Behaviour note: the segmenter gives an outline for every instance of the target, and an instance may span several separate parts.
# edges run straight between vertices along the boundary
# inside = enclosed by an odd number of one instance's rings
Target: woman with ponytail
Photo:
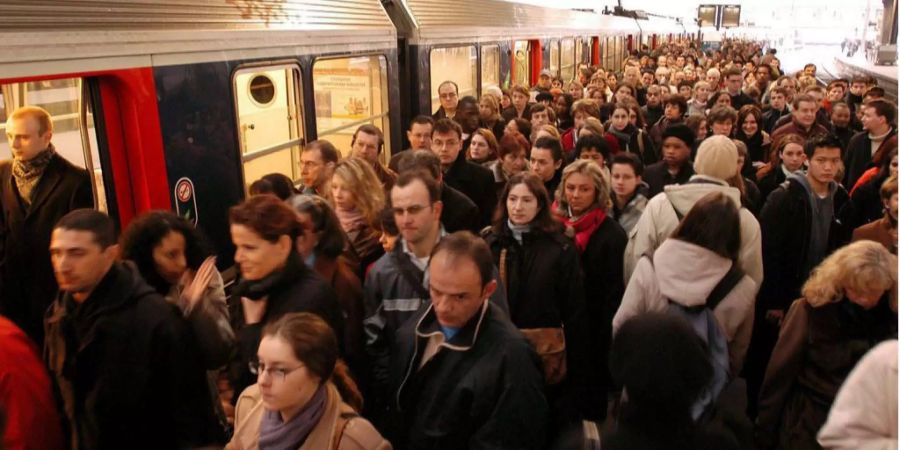
[[[267,325],[263,330],[256,360],[250,364],[257,377],[257,383],[247,388],[241,395],[236,405],[234,437],[225,450],[274,449],[327,450],[390,450],[391,446],[368,421],[358,415],[362,407],[362,398],[339,356],[337,338],[329,325],[313,313],[290,313]]]

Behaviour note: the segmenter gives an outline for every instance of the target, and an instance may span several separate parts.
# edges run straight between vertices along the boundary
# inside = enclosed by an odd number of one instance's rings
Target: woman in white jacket
[[[628,284],[620,306],[613,320],[613,333],[630,318],[641,313],[667,311],[670,301],[686,307],[703,306],[712,291],[737,261],[741,246],[740,217],[734,200],[720,192],[713,192],[699,199],[672,235],[651,255],[646,255],[639,260]],[[749,275],[744,275],[729,293],[724,296],[712,312],[728,341],[730,375],[739,374],[750,340],[753,320],[754,299],[757,289],[756,283]]]

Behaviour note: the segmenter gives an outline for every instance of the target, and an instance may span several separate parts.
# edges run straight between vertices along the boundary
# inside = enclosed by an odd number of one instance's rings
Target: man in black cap
[[[662,135],[662,160],[645,168],[643,180],[649,185],[649,194],[651,198],[662,191],[666,185],[686,183],[694,173],[693,167],[690,161],[691,148],[695,140],[695,134],[686,124],[675,124],[666,128]]]

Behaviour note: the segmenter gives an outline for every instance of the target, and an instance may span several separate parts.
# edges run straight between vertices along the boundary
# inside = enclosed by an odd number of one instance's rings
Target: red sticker
[[[187,179],[183,179],[178,182],[175,188],[176,196],[180,202],[188,202],[192,198],[193,194],[193,187],[191,182]]]

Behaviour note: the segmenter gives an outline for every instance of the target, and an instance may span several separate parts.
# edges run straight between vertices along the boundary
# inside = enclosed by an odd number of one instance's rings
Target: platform
[[[834,57],[834,64],[838,72],[841,76],[849,78],[855,75],[865,75],[872,76],[878,80],[878,86],[884,88],[887,97],[894,101],[897,101],[898,78],[898,66],[878,66],[871,63],[863,57],[862,52],[853,57],[840,56]]]

